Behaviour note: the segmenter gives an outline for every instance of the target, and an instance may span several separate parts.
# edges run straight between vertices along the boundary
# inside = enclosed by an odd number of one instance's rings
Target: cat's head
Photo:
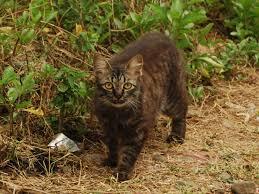
[[[104,103],[114,107],[136,106],[138,102],[138,97],[140,92],[139,81],[140,76],[142,75],[143,59],[141,55],[137,55],[132,58],[124,64],[116,64],[112,66],[110,65],[108,60],[100,55],[96,55],[94,61],[94,72],[96,79],[97,88],[98,96]]]

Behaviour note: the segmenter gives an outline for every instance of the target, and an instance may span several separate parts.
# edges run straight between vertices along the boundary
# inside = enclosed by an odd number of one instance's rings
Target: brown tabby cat
[[[184,69],[180,55],[172,41],[166,36],[157,32],[153,32],[145,35],[125,48],[122,52],[114,56],[109,60],[99,55],[96,56],[94,62],[94,69],[96,80],[96,89],[94,101],[96,114],[104,129],[106,139],[106,143],[109,149],[109,155],[103,164],[113,167],[117,167],[116,175],[119,181],[123,181],[129,179],[129,175],[132,170],[146,138],[148,130],[154,127],[156,123],[156,119],[160,112],[161,112],[173,118],[173,122],[171,132],[167,138],[167,142],[183,143],[185,137],[187,105],[187,96]]]

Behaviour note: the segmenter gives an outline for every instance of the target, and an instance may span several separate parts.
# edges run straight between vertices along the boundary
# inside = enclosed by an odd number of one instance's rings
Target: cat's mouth
[[[114,100],[109,103],[114,107],[118,108],[123,107],[127,105],[127,102],[123,100]]]
[[[126,106],[126,105],[125,101],[124,103],[111,103],[112,106],[117,108],[121,108]]]

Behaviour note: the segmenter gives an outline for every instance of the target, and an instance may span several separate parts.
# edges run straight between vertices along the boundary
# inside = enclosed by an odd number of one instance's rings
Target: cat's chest
[[[139,115],[135,113],[137,112],[135,112],[131,110],[120,110],[112,109],[110,110],[105,110],[101,111],[101,112],[100,116],[107,121],[107,120],[111,122],[123,123],[129,120],[133,119],[137,116]]]

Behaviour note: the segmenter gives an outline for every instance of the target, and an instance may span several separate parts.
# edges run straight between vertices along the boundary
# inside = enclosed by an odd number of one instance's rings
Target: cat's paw
[[[117,165],[117,161],[115,160],[111,160],[110,158],[106,158],[108,159],[103,160],[102,165],[105,166],[112,167],[116,167]]]
[[[113,174],[116,179],[117,177],[118,182],[122,182],[128,180],[129,180],[129,174],[127,172],[123,171],[114,171],[114,174]]]
[[[184,138],[182,138],[178,136],[171,134],[169,135],[168,136],[166,140],[167,143],[182,144],[184,143]]]

